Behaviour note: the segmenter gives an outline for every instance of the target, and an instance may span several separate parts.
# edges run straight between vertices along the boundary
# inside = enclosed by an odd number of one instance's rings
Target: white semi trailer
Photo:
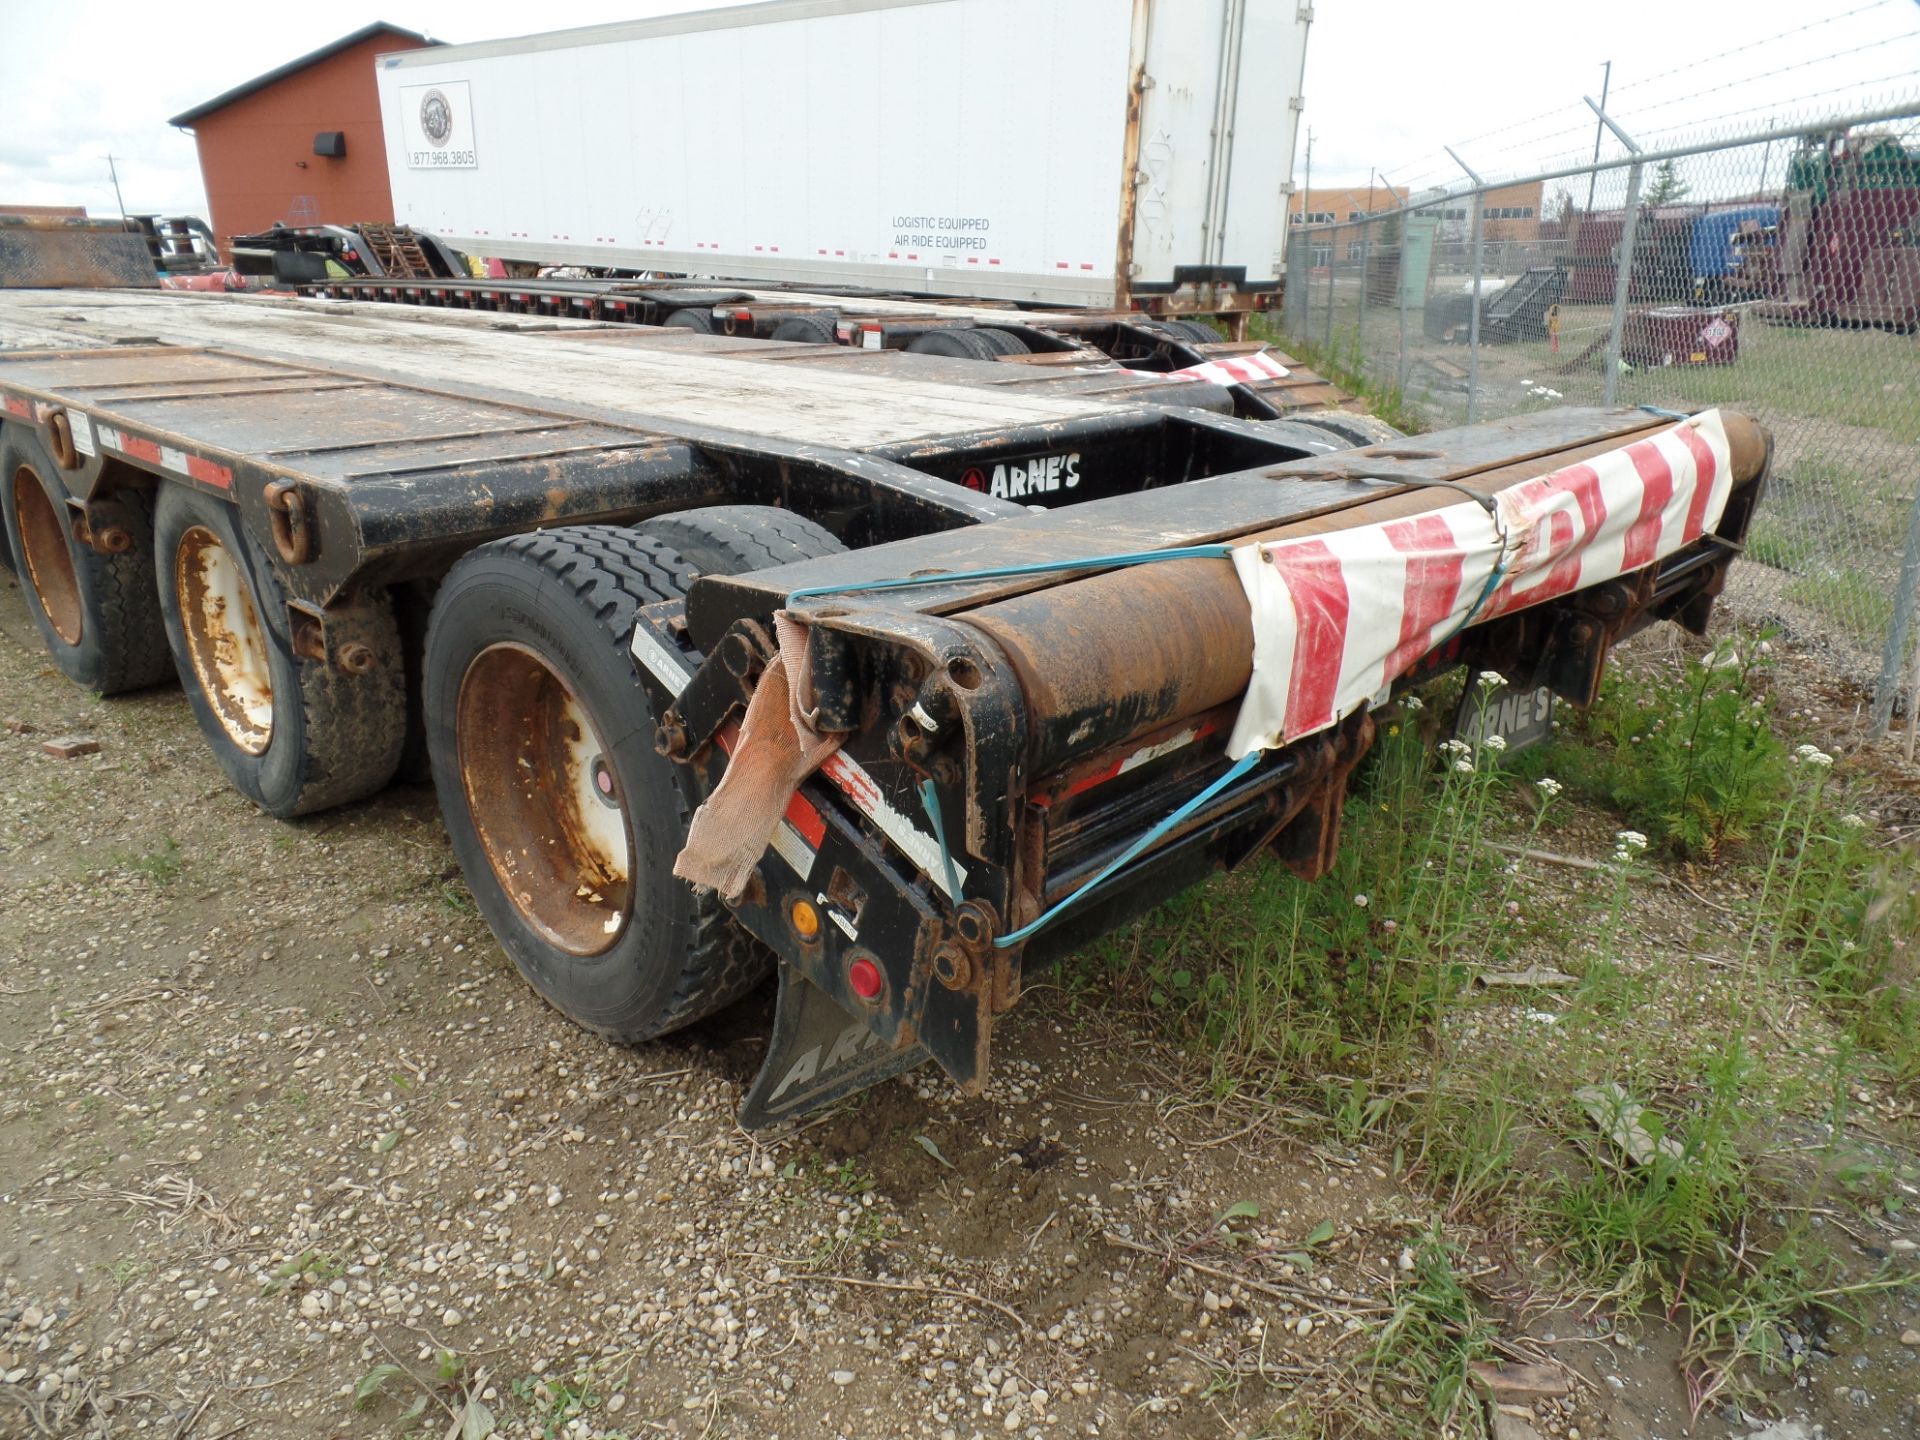
[[[1043,304],[1221,314],[1266,307],[1277,293],[1310,8],[1298,0],[776,0],[760,4],[380,57],[377,73],[397,219],[473,254],[511,260]]]

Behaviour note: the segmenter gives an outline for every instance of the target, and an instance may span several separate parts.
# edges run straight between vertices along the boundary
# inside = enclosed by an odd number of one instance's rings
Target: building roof
[[[376,36],[387,35],[431,45],[440,45],[423,34],[384,22],[373,22],[318,49],[256,77],[174,117],[168,123],[177,126],[187,126],[245,97]]]

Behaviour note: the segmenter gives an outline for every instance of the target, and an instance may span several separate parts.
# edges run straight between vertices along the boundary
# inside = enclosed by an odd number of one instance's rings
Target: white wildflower
[[[1471,760],[1463,759],[1459,759],[1454,762],[1454,770],[1458,772],[1470,774],[1474,772],[1475,767]]]
[[[1549,800],[1556,797],[1563,792],[1563,785],[1555,779],[1548,777],[1544,777],[1536,782],[1536,786]]]
[[[1370,903],[1370,897],[1364,893],[1360,893],[1353,896],[1353,903],[1356,907],[1364,909],[1368,907]]]
[[[1616,834],[1616,841],[1622,849],[1633,851],[1643,851],[1647,849],[1649,844],[1648,838],[1642,833],[1631,830],[1622,830]]]
[[[1504,737],[1498,734],[1486,736],[1482,743],[1485,748],[1496,753],[1502,752],[1508,748],[1508,743]]]
[[[1868,823],[1865,818],[1855,813],[1850,813],[1842,816],[1839,823],[1848,828],[1857,830],[1866,828]]]
[[[1424,703],[1418,695],[1409,694],[1402,698],[1402,708],[1409,712],[1416,712],[1424,708]]]
[[[1504,676],[1499,672],[1490,669],[1479,672],[1475,681],[1481,686],[1490,688],[1505,684]]]
[[[1818,767],[1830,767],[1833,763],[1833,757],[1812,744],[1803,744],[1795,748],[1793,760]]]
[[[1468,755],[1471,750],[1471,746],[1456,737],[1441,742],[1438,748],[1445,755],[1459,757]]]
[[[1384,931],[1388,933],[1393,933],[1397,932],[1398,926],[1396,920],[1388,919],[1381,922],[1381,926]]]

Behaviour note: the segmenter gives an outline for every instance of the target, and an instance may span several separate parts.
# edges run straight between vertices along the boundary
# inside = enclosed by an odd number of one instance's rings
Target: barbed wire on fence
[[[1283,333],[1428,429],[1561,404],[1638,404],[1679,411],[1724,403],[1754,412],[1776,437],[1771,487],[1729,588],[1736,606],[1821,648],[1873,691],[1873,716],[1883,730],[1901,696],[1920,694],[1920,320],[1920,100],[1911,73],[1896,77],[1907,93],[1848,109],[1815,103],[1816,115],[1774,115],[1794,101],[1775,97],[1766,121],[1739,126],[1723,115],[1710,131],[1663,138],[1615,115],[1625,155],[1584,156],[1496,178],[1482,157],[1463,155],[1481,183],[1461,175],[1346,223],[1289,229]]]

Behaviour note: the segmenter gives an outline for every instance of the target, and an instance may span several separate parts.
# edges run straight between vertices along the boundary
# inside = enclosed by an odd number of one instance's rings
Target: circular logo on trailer
[[[978,467],[969,467],[960,478],[960,482],[968,488],[978,492],[985,492],[988,488],[986,474]]]
[[[421,101],[420,122],[424,134],[435,146],[444,146],[450,138],[453,127],[453,117],[450,103],[441,90],[435,88],[429,90]]]

